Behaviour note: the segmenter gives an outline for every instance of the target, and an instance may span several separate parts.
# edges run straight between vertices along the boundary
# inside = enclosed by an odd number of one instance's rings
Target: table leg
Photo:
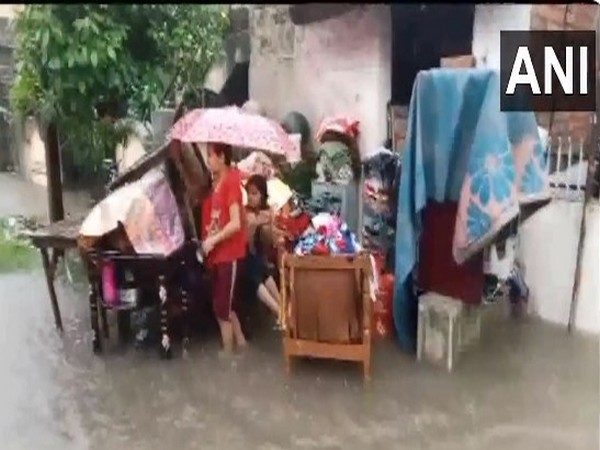
[[[182,343],[183,351],[185,352],[187,351],[187,347],[189,343],[189,313],[188,298],[186,289],[183,285],[181,289],[182,302],[183,324],[183,339]]]
[[[170,338],[168,331],[168,319],[167,315],[168,295],[164,274],[159,277],[159,287],[160,309],[161,346],[160,349],[161,358],[168,359],[172,357],[172,352]]]
[[[61,315],[60,310],[57,299],[54,283],[53,268],[52,270],[51,266],[47,248],[40,248],[45,275],[47,286],[49,293],[53,312],[55,321],[55,325],[57,329],[61,332],[63,331],[63,327]]]
[[[187,348],[189,343],[189,306],[188,302],[187,281],[188,279],[185,275],[180,282],[180,290],[182,302],[183,326],[183,332],[182,349],[184,353],[187,352]],[[182,261],[180,265],[180,274],[186,274],[186,267],[185,262]]]
[[[89,281],[89,303],[91,320],[92,336],[92,347],[94,353],[99,353],[102,351],[102,347],[100,334],[99,317],[98,312],[99,308],[97,295],[94,281],[91,278]]]

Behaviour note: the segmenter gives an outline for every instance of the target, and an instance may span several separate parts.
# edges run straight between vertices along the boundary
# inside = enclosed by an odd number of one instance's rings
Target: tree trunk
[[[47,177],[48,209],[50,222],[56,222],[64,219],[63,194],[60,157],[58,134],[56,126],[54,122],[50,122],[47,127],[46,131],[45,148],[46,167]]]

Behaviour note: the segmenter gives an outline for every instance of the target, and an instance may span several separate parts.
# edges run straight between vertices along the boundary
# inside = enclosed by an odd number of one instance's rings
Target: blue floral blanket
[[[416,328],[416,308],[414,297],[409,296],[407,280],[416,263],[420,226],[420,215],[428,200],[458,202],[458,210],[453,240],[454,259],[460,264],[492,242],[500,229],[518,215],[520,204],[548,200],[549,194],[546,166],[546,153],[541,143],[535,117],[532,112],[501,112],[500,107],[500,81],[498,72],[486,69],[433,69],[419,73],[414,85],[410,104],[407,137],[402,157],[402,168],[397,217],[394,317],[401,345],[414,347]]]

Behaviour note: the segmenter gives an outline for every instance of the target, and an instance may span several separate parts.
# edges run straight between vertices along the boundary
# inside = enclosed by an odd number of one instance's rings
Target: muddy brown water
[[[194,449],[246,449],[363,448],[516,449],[549,448],[564,449],[592,449],[598,446],[598,341],[593,337],[567,336],[563,329],[534,321],[516,322],[501,318],[486,322],[481,344],[463,357],[452,375],[426,364],[417,364],[411,356],[400,353],[390,341],[375,346],[373,380],[370,386],[363,386],[361,369],[353,364],[310,361],[297,362],[290,377],[285,374],[278,336],[267,325],[256,332],[249,351],[233,364],[217,360],[218,338],[213,333],[193,339],[188,357],[162,362],[153,351],[139,351],[112,343],[102,356],[92,355],[86,297],[63,283],[59,290],[65,326],[62,338],[54,329],[42,274],[39,270],[30,274],[3,275],[0,282],[4,292],[0,317],[0,353],[4,358],[0,371],[0,433],[3,449]]]
[[[373,357],[373,383],[364,387],[360,368],[353,364],[311,361],[296,362],[290,377],[285,374],[279,338],[268,325],[257,330],[248,352],[233,365],[217,360],[218,338],[213,333],[194,338],[187,359],[177,355],[172,361],[160,361],[154,351],[140,351],[111,344],[102,356],[93,356],[86,294],[63,281],[58,285],[65,332],[61,337],[55,330],[43,275],[39,269],[32,272],[1,275],[0,346],[0,449],[6,450],[228,449],[504,449],[598,449],[599,413],[599,349],[597,336],[567,335],[565,329],[533,320],[511,321],[498,314],[485,321],[481,344],[463,356],[452,374],[426,364],[417,364],[412,356],[400,353],[392,342],[377,343]],[[15,197],[43,204],[45,198],[34,200],[28,186],[9,180],[18,193],[7,199],[5,179],[0,178],[0,214],[30,214],[41,205],[20,204]]]

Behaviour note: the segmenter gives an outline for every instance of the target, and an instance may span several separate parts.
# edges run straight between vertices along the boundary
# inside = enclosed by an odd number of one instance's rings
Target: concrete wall
[[[294,26],[289,19],[286,5],[272,6],[255,6],[251,12],[251,26],[250,97],[261,104],[268,115],[280,121],[288,111],[296,110],[307,116],[314,133],[324,117],[335,114],[349,114],[361,121],[360,148],[364,150],[380,144],[384,140],[386,131],[386,105],[390,97],[391,20],[388,5],[366,5],[341,16],[305,26]]]
[[[251,11],[250,28],[252,54],[250,68],[250,96],[261,103],[269,115],[279,119],[294,108],[307,116],[314,130],[325,115],[340,113],[354,113],[362,123],[361,149],[366,149],[379,144],[385,136],[386,118],[386,104],[390,97],[391,73],[391,26],[388,7],[384,5],[371,5],[335,18],[304,26],[294,26],[289,19],[285,5],[253,7]],[[478,58],[478,64],[499,67],[499,30],[504,29],[530,29],[532,5],[477,5],[474,24],[473,53]]]
[[[19,11],[23,10],[24,6],[23,4],[0,4],[0,17],[7,18],[11,19],[14,18]]]
[[[15,137],[20,144],[18,154],[19,171],[26,180],[38,185],[43,186],[47,186],[44,136],[42,131],[34,118],[27,118],[17,132]]]
[[[524,224],[521,232],[520,257],[525,266],[525,278],[531,290],[531,310],[543,319],[565,325],[567,324],[573,284],[582,207],[582,202],[570,202],[563,200],[556,200],[539,211]],[[586,238],[584,245],[580,290],[575,323],[576,329],[587,332],[600,333],[599,245],[600,229],[600,207],[596,202],[588,205]]]

